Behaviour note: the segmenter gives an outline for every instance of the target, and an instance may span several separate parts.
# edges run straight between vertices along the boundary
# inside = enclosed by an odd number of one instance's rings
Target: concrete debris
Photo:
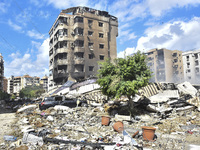
[[[160,92],[157,94],[150,97],[149,98],[152,104],[153,103],[159,103],[166,102],[171,99],[173,98],[178,99],[179,99],[179,95],[178,90],[165,90],[161,92]]]
[[[34,104],[35,105],[31,105],[25,106],[17,110],[17,114],[18,113],[28,110],[32,109],[32,110],[36,108],[38,106]]]
[[[96,97],[96,99],[91,100],[89,105],[70,107],[65,106],[60,104],[41,110],[37,104],[18,105],[18,109],[16,115],[18,119],[16,123],[12,126],[14,130],[13,137],[17,137],[17,141],[4,141],[4,143],[0,144],[0,149],[49,149],[75,149],[79,150],[84,149],[90,150],[97,149],[111,150],[116,149],[129,149],[133,150],[142,149],[174,149],[175,146],[176,149],[199,148],[200,138],[199,140],[200,130],[200,113],[198,109],[200,105],[199,98],[199,92],[190,83],[183,83],[176,86],[172,84],[168,85],[166,84],[152,84],[142,89],[136,96],[132,98],[134,107],[132,111],[132,116],[130,116],[129,105],[127,98],[123,96],[121,99],[112,101],[105,101],[99,96],[97,92],[91,94],[87,93],[87,97],[84,99]],[[152,127],[156,129],[153,141],[150,142],[143,139],[143,132],[142,127],[146,126],[150,128]],[[113,127],[117,121],[123,121],[123,132],[116,132]],[[102,116],[109,116],[109,125],[102,125]],[[74,85],[74,90],[81,89],[81,84]],[[84,98],[85,94],[80,97],[78,98]],[[89,84],[85,84],[84,87],[88,85]]]
[[[43,138],[41,137],[36,136],[32,134],[26,133],[25,133],[23,137],[22,142],[25,144],[30,143],[36,145],[42,146],[43,144]]]
[[[185,83],[178,84],[177,87],[179,90],[181,92],[185,94],[189,94],[193,97],[196,97],[197,95],[198,90],[192,86],[189,82],[183,82]]]

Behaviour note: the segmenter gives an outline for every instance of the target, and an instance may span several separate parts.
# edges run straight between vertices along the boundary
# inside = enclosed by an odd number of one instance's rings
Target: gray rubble
[[[18,137],[16,142],[6,141],[0,145],[0,149],[32,149],[30,150],[39,149],[49,150],[58,149],[74,149],[79,150],[88,149],[86,150],[99,149],[111,150],[114,149],[147,149],[155,150],[160,149],[185,149],[195,147],[199,148],[200,142],[200,112],[198,111],[199,105],[199,92],[190,83],[177,84],[177,88],[171,89],[162,86],[152,85],[150,87],[146,87],[137,95],[133,97],[134,107],[134,113],[131,118],[129,114],[127,98],[125,97],[115,101],[109,101],[106,103],[98,103],[94,101],[87,107],[79,107],[71,108],[66,106],[58,105],[49,108],[45,110],[40,110],[38,104],[24,105],[18,109],[16,115],[18,119],[16,123],[11,127],[14,129],[13,136]],[[154,138],[150,141],[145,141],[143,138],[143,126],[152,127],[156,128]],[[116,121],[123,121],[123,132],[116,132],[113,127]],[[110,116],[110,122],[107,126],[102,124],[101,116]],[[185,86],[190,87],[191,90],[187,91]],[[154,92],[150,92],[153,87]]]

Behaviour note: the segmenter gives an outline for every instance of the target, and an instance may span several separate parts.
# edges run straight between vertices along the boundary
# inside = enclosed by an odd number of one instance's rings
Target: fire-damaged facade
[[[49,46],[50,44],[49,55],[49,69],[50,73],[49,80],[49,89],[53,88],[55,84],[56,85],[60,85],[64,83],[69,80],[74,80],[78,81],[92,76],[95,76],[99,67],[98,62],[104,61],[105,59],[109,58],[113,59],[117,57],[116,42],[116,38],[118,35],[118,21],[116,17],[112,16],[107,12],[93,9],[86,7],[74,7],[62,11],[59,15],[51,28],[49,32],[50,39]]]

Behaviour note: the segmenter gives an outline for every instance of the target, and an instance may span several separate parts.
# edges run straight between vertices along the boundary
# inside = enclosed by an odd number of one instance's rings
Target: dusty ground
[[[0,107],[0,142],[1,144],[4,140],[3,139],[4,135],[11,135],[13,131],[11,127],[14,122],[15,124],[16,116],[15,118],[15,113],[11,112],[11,111]]]

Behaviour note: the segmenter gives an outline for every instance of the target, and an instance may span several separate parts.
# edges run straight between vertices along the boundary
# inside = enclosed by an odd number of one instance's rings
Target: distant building
[[[102,62],[107,58],[113,59],[117,57],[116,42],[116,38],[118,35],[118,19],[105,11],[96,10],[91,8],[85,7],[73,7],[62,11],[59,15],[51,28],[49,32],[50,39],[49,46],[50,44],[49,55],[50,60],[49,65],[49,88],[51,89],[55,86],[64,84],[67,80],[77,80],[77,81],[93,76],[95,76],[99,67],[98,62]]]
[[[3,85],[3,91],[6,92],[7,92],[7,89],[8,81],[4,76]]]
[[[174,50],[170,50],[163,48],[161,49],[152,49],[150,50],[146,53],[147,57],[148,65],[153,73],[153,77],[151,79],[152,82],[168,82],[179,83],[183,81],[183,76],[184,78],[183,71],[183,66],[182,55],[182,51]]]
[[[12,76],[9,78],[8,79],[8,85],[7,83],[8,87],[7,92],[10,94],[14,94],[18,96],[19,96],[19,94],[20,90],[26,87],[27,86],[31,86],[33,85],[40,86],[40,77],[35,77],[37,76],[32,77],[27,74],[23,76],[18,76],[16,77]]]
[[[14,92],[14,76],[10,76],[12,77],[8,78],[7,85],[7,93],[9,94],[13,94]]]
[[[4,62],[2,54],[0,52],[0,91],[3,91],[3,87],[4,77]]]
[[[44,88],[46,93],[48,90],[48,76],[45,75],[42,79],[41,77],[40,84],[41,85],[43,86],[43,90]]]
[[[13,93],[17,95],[17,97],[19,93],[22,88],[22,80],[21,76],[17,76],[19,77],[14,77],[13,91]]]
[[[193,84],[200,84],[200,50],[195,50],[197,51],[188,51],[183,53],[184,75],[185,82],[186,81],[188,81]]]
[[[33,83],[33,77],[32,77],[27,74],[21,77],[22,79],[22,88],[25,88],[27,86],[31,86]]]
[[[34,76],[33,79],[33,85],[40,86],[40,77],[38,77]]]

